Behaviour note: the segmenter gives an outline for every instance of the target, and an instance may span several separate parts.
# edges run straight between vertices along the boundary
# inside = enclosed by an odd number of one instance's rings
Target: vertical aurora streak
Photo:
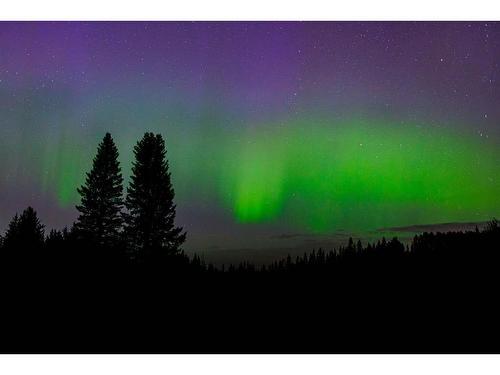
[[[471,140],[466,136],[435,129],[424,131],[413,125],[403,126],[371,120],[346,122],[336,125],[327,121],[307,119],[303,122],[289,123],[285,129],[250,136],[235,158],[234,175],[228,180],[233,189],[227,192],[228,202],[238,220],[248,222],[285,218],[296,226],[315,231],[329,231],[339,223],[351,230],[367,229],[399,224],[403,222],[433,222],[469,220],[480,215],[494,215],[500,208],[497,194],[500,190],[500,153],[494,142],[487,140]],[[280,129],[273,125],[264,129]]]

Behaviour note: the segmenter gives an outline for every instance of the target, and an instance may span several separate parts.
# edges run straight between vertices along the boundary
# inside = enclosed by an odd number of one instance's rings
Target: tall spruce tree
[[[98,245],[107,246],[115,244],[118,239],[122,224],[122,219],[121,212],[123,204],[122,194],[123,192],[123,180],[118,159],[118,150],[110,134],[107,133],[98,147],[91,171],[86,174],[86,180],[84,185],[77,189],[78,192],[81,196],[81,204],[76,207],[80,214],[75,225],[75,232],[79,238],[89,241]]]
[[[42,248],[44,241],[44,225],[41,224],[36,212],[32,207],[29,207],[24,210],[20,216],[16,214],[9,224],[4,240],[4,247],[9,249],[30,250],[36,250]]]
[[[152,255],[177,254],[186,236],[181,227],[175,227],[176,206],[174,202],[174,190],[172,185],[168,162],[166,155],[165,142],[160,134],[146,133],[134,148],[135,162],[133,163],[131,180],[127,192],[125,203],[128,212],[124,213],[127,237],[139,257],[147,257]]]

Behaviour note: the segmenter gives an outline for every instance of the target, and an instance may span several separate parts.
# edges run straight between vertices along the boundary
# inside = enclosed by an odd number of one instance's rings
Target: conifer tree
[[[86,174],[86,183],[77,190],[81,197],[81,204],[76,207],[80,214],[75,225],[75,231],[78,237],[96,244],[101,245],[108,246],[113,244],[117,241],[122,224],[121,210],[123,205],[122,192],[123,194],[123,180],[118,159],[118,150],[110,134],[107,133],[98,147],[91,171]]]
[[[186,236],[181,227],[175,227],[176,206],[174,202],[174,190],[172,185],[168,162],[166,155],[165,142],[160,134],[146,133],[134,148],[135,160],[133,164],[130,185],[127,190],[125,204],[127,211],[124,215],[128,240],[139,257],[146,257],[151,255],[168,254],[177,254]]]
[[[10,249],[31,250],[40,249],[44,243],[44,226],[41,224],[36,212],[32,207],[27,207],[20,216],[16,214],[9,224],[8,229],[5,235],[4,244],[5,247]]]

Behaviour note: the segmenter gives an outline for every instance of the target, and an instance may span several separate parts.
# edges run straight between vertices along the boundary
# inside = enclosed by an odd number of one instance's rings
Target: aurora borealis
[[[129,176],[133,146],[145,131],[161,132],[166,139],[178,209],[177,222],[188,231],[187,249],[264,248],[277,245],[270,238],[296,233],[323,236],[344,231],[361,235],[380,228],[461,221],[482,221],[500,216],[500,24],[489,22],[229,22],[65,22],[45,23],[1,22],[0,27],[0,223],[2,232],[11,216],[32,204],[48,228],[67,226],[76,218],[77,188],[82,182],[100,139],[110,130],[118,146],[125,180]]]

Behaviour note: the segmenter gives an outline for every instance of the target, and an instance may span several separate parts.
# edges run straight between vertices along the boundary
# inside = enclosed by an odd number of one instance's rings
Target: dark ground
[[[0,268],[1,298],[0,318],[2,322],[0,352],[7,353],[479,353],[500,353],[500,317],[498,303],[500,280],[500,231],[472,232],[421,236],[409,252],[395,242],[359,252],[344,250],[344,255],[329,263],[313,262],[282,265],[261,273],[246,267],[222,272],[169,263],[118,264],[109,260],[98,262],[93,257],[52,262],[40,255],[27,262],[17,262],[4,258]]]

